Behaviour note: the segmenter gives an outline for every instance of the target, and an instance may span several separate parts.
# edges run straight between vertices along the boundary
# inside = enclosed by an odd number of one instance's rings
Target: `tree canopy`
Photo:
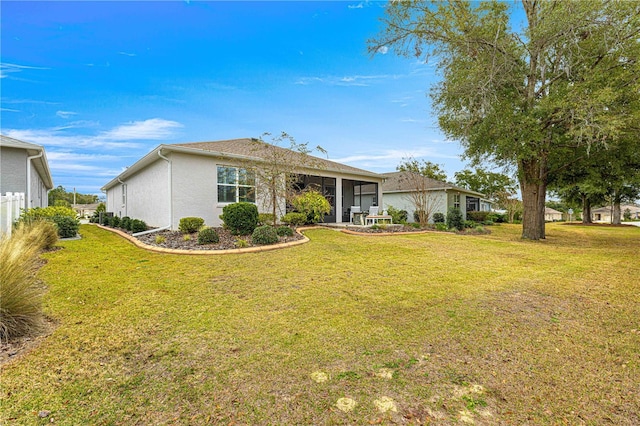
[[[482,193],[490,199],[495,200],[498,194],[506,192],[511,194],[516,192],[516,183],[510,176],[500,173],[487,171],[481,167],[474,170],[465,169],[454,174],[456,185],[474,191]]]
[[[67,192],[63,186],[59,185],[59,186],[53,189],[48,192],[48,205],[52,206],[59,205],[64,205],[69,206],[74,203],[74,192]],[[75,193],[75,204],[93,204],[98,202],[99,197],[96,195]]]
[[[396,167],[397,171],[404,171],[414,173],[443,182],[447,182],[447,177],[446,173],[443,169],[443,166],[426,160],[419,161],[413,158],[406,158]]]
[[[571,151],[585,149],[587,153],[592,149],[607,146],[610,155],[615,156],[619,141],[638,129],[638,92],[640,88],[640,2],[610,1],[554,1],[522,0],[520,6],[506,2],[420,1],[390,3],[383,19],[384,29],[369,45],[370,52],[377,52],[381,46],[392,47],[398,54],[434,60],[442,77],[430,90],[441,129],[448,137],[459,141],[465,149],[465,155],[476,164],[488,161],[517,170],[523,204],[523,238],[538,239],[545,237],[544,210],[547,187],[554,175],[574,166],[570,160],[582,161],[582,157],[566,154]],[[521,16],[524,21],[522,28],[514,28],[511,23]]]

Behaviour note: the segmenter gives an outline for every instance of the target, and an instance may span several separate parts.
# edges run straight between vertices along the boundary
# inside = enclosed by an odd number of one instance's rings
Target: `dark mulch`
[[[238,236],[223,228],[215,228],[220,240],[219,243],[213,244],[199,245],[197,233],[187,234],[183,234],[178,231],[161,231],[136,237],[139,240],[149,245],[172,249],[191,250],[222,250],[246,247],[261,246],[252,242],[251,235]],[[305,238],[300,234],[295,231],[293,237],[280,237],[278,244],[299,240]],[[160,243],[156,242],[158,237],[164,237],[165,241]],[[239,239],[245,241],[246,245],[239,243]],[[184,238],[188,235],[188,239]]]
[[[422,232],[428,230],[434,230],[429,228],[416,228],[412,226],[408,225],[394,224],[396,225],[381,225],[378,227],[348,226],[347,225],[346,229],[353,232],[364,233],[381,233],[418,232]]]

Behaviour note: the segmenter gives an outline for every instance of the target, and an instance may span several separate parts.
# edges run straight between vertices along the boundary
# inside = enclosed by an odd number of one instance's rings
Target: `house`
[[[121,217],[127,216],[145,221],[150,226],[177,230],[180,218],[192,216],[201,217],[208,226],[220,226],[223,207],[234,202],[245,201],[256,203],[259,211],[267,213],[272,211],[269,198],[250,171],[256,167],[267,168],[274,155],[286,159],[291,169],[298,176],[298,188],[302,189],[312,186],[325,195],[331,206],[331,211],[325,218],[325,222],[349,222],[351,206],[358,205],[365,209],[381,202],[383,177],[381,175],[317,157],[309,156],[262,142],[256,139],[246,138],[220,141],[173,144],[163,144],[158,146],[100,189],[106,193],[107,211]],[[285,199],[277,199],[277,210],[280,216],[287,210]]]
[[[561,221],[563,218],[563,213],[554,209],[547,207],[545,207],[545,221],[550,222]]]
[[[44,147],[5,136],[0,134],[0,194],[13,193],[24,193],[26,201],[25,208],[48,207],[48,191],[54,187]]]
[[[429,215],[429,219],[432,220],[433,213],[439,212],[445,215],[451,207],[459,208],[465,218],[467,212],[476,211],[491,211],[491,202],[485,198],[484,194],[462,188],[452,184],[436,180],[411,172],[394,172],[383,174],[385,181],[383,185],[384,208],[393,207],[400,210],[408,211],[408,221],[413,222],[416,204],[426,205]],[[422,200],[415,199],[420,196]]]
[[[89,218],[95,213],[99,203],[92,203],[90,204],[72,204],[71,206],[77,213],[79,218]]]
[[[606,206],[595,209],[592,209],[591,213],[592,215],[592,220],[595,222],[601,222],[612,223],[612,219],[613,211],[612,206]],[[635,205],[630,204],[620,205],[621,219],[624,221],[625,210],[629,210],[629,214],[631,215],[631,219],[640,219],[640,207]]]

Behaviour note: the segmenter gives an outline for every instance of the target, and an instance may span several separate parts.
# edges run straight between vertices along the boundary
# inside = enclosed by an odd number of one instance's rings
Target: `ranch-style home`
[[[12,138],[4,135],[0,135],[0,194],[13,193],[24,193],[26,202],[24,208],[48,207],[48,191],[54,187],[44,147]]]
[[[606,206],[591,210],[592,216],[592,221],[597,222],[611,223],[613,215],[613,210],[611,206]],[[631,215],[631,219],[640,219],[640,207],[635,205],[629,204],[620,205],[621,217],[624,221],[624,215],[626,210],[629,210],[629,214]]]
[[[430,214],[429,220],[432,221],[433,213],[441,213],[445,215],[452,206],[460,209],[464,218],[469,211],[491,211],[491,204],[483,194],[465,189],[449,183],[443,182],[409,172],[393,172],[381,174],[385,179],[383,184],[384,208],[391,206],[397,209],[408,211],[408,222],[413,222],[416,209],[415,195],[417,191],[423,194],[422,202],[426,204]]]
[[[267,144],[256,139],[245,138],[212,142],[161,144],[100,189],[107,194],[107,211],[121,217],[127,216],[145,221],[149,226],[177,230],[180,218],[194,216],[203,218],[208,226],[221,226],[222,222],[219,217],[224,206],[241,201],[254,202],[260,212],[268,213],[272,211],[267,195],[251,170],[257,167],[268,167],[273,157],[286,158],[298,180],[298,188],[303,189],[312,186],[326,196],[332,208],[324,221],[337,223],[350,222],[350,206],[359,206],[364,211],[382,202],[382,188],[383,176],[367,171],[335,162]],[[283,215],[287,208],[285,199],[278,199],[278,215]]]

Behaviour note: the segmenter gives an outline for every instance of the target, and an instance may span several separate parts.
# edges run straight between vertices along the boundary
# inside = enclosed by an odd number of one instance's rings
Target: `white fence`
[[[4,234],[10,237],[12,230],[13,223],[20,217],[21,209],[24,209],[26,205],[25,193],[15,193],[7,192],[6,195],[0,195],[0,237]]]

